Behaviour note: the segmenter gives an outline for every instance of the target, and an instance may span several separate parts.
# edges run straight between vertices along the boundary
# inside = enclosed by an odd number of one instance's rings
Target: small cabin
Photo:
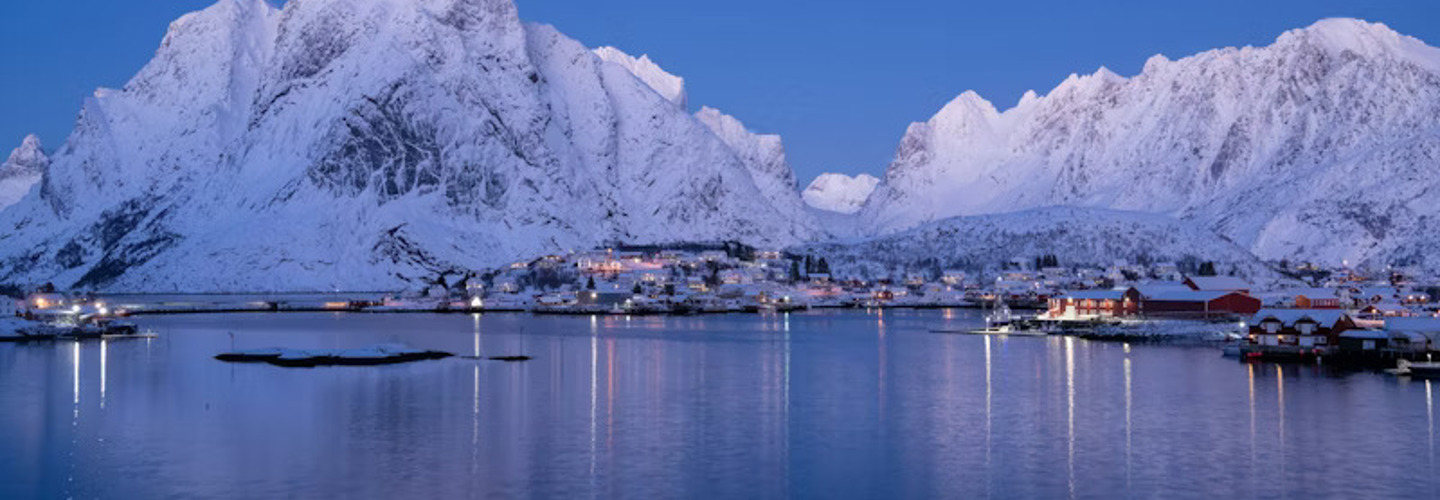
[[[1301,309],[1341,309],[1344,304],[1344,299],[1337,290],[1328,288],[1303,288],[1289,291],[1289,295],[1293,297],[1293,302],[1296,308]]]
[[[1345,332],[1357,328],[1353,320],[1345,311],[1329,309],[1266,309],[1256,313],[1250,321],[1249,336],[1252,342],[1259,345],[1276,346],[1321,347],[1338,345],[1340,335]]]
[[[1046,316],[1053,319],[1086,319],[1102,317],[1125,317],[1138,315],[1141,296],[1137,289],[1130,287],[1125,289],[1066,291],[1061,295],[1048,298],[1048,309]]]

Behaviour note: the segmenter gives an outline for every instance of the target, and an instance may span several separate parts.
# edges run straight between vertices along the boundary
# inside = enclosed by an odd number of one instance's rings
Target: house
[[[1252,285],[1242,278],[1227,276],[1192,276],[1184,278],[1183,283],[1191,289],[1197,291],[1235,291],[1242,292],[1247,294],[1251,292]]]
[[[1402,334],[1413,338],[1418,335],[1425,338],[1430,349],[1440,349],[1440,318],[1432,317],[1410,317],[1406,318],[1396,317],[1385,319],[1385,330],[1394,334]]]
[[[1141,296],[1137,289],[1131,287],[1122,289],[1066,291],[1060,296],[1048,298],[1048,309],[1044,317],[1051,319],[1089,319],[1103,317],[1125,317],[1134,316],[1139,313]]]
[[[703,278],[693,276],[686,279],[686,288],[692,291],[699,292],[703,292],[708,291],[708,286]]]
[[[1290,290],[1286,293],[1293,298],[1294,306],[1299,309],[1339,309],[1343,307],[1346,299],[1338,290],[1329,288],[1302,288]]]
[[[957,287],[964,286],[966,279],[966,274],[964,271],[956,270],[947,270],[942,273],[941,281],[950,286]]]
[[[1375,351],[1407,351],[1424,352],[1428,350],[1430,345],[1429,339],[1424,335],[1408,332],[1394,332],[1383,330],[1350,330],[1340,334],[1337,346],[1340,351],[1352,352]]]
[[[1360,309],[1359,313],[1378,318],[1408,317],[1414,315],[1412,310],[1394,301],[1384,301],[1386,302],[1373,303]]]
[[[583,306],[594,306],[611,307],[628,303],[634,296],[633,290],[620,283],[607,283],[600,286],[595,290],[586,290],[576,293],[576,302]]]
[[[71,302],[65,295],[57,293],[36,293],[29,296],[25,302],[26,309],[36,309],[41,310],[57,308],[67,308]]]
[[[1141,311],[1148,316],[1205,317],[1238,315],[1247,317],[1256,313],[1262,308],[1261,300],[1239,291],[1204,291],[1188,290],[1163,290],[1141,295]]]
[[[719,272],[719,278],[722,284],[730,285],[750,283],[752,278],[745,272],[739,269],[727,269]]]
[[[1356,328],[1355,323],[1345,311],[1334,309],[1264,309],[1256,313],[1249,322],[1249,336],[1252,343],[1268,346],[1324,347],[1338,345],[1340,333]]]
[[[1399,297],[1399,291],[1394,287],[1381,287],[1374,287],[1352,288],[1350,296],[1354,298],[1357,303],[1362,304],[1375,304],[1393,301]]]

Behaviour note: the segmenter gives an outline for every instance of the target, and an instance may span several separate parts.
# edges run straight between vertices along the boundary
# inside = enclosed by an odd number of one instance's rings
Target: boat
[[[1397,362],[1397,368],[1392,372],[1399,375],[1406,375],[1421,378],[1440,378],[1440,362],[1415,362],[1402,359]]]
[[[1046,332],[1038,329],[1026,328],[1022,320],[1014,316],[1009,308],[1002,299],[997,299],[993,311],[985,316],[986,326],[980,329],[931,329],[931,333],[944,333],[982,335],[1022,336],[1046,336]]]
[[[1040,330],[1019,328],[1013,323],[1007,323],[1005,324],[993,325],[981,329],[969,330],[967,333],[975,335],[991,335],[1014,336],[1047,336],[1046,332]]]
[[[978,330],[972,330],[970,334],[985,335],[1019,335],[1042,336],[1047,334],[1041,331],[1021,328],[1019,320],[1013,313],[1002,297],[997,296],[995,304],[990,313],[985,316],[986,327]]]

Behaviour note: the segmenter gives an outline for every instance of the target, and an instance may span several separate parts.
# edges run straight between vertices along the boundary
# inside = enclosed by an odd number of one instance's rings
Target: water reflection
[[[1424,381],[1425,389],[1426,413],[1428,437],[1428,462],[1432,471],[1435,469],[1435,442],[1434,419],[1434,412],[1431,380],[1427,379]]]
[[[109,341],[102,339],[100,343],[100,407],[103,409],[106,403],[107,377],[108,370],[107,366],[108,362],[108,347]]]
[[[1235,483],[1261,497],[1363,490],[1366,496],[1393,497],[1435,480],[1434,387],[1419,380],[1407,386],[1372,372],[1297,379],[1295,369],[1223,359],[1210,350],[1049,339],[998,338],[929,334],[926,325],[976,320],[971,311],[883,312],[844,311],[763,316],[639,317],[534,317],[504,314],[382,317],[275,315],[144,319],[172,333],[157,342],[98,342],[37,347],[0,346],[0,421],[15,432],[0,433],[0,498],[113,496],[142,498],[267,496],[602,497],[938,497],[954,498],[1157,497],[1179,490],[1211,497],[1234,494]],[[518,365],[461,359],[396,367],[302,370],[217,363],[210,356],[231,347],[225,331],[236,331],[238,346],[348,347],[390,341],[402,330],[408,344],[470,354],[499,355],[530,349],[536,360]],[[1288,464],[1289,455],[1354,467],[1355,474],[1333,476]],[[1249,434],[1235,426],[1249,415]],[[1249,445],[1250,460],[1234,460]]]
[[[1249,440],[1250,446],[1250,463],[1248,469],[1250,478],[1251,492],[1257,487],[1259,465],[1257,457],[1257,446],[1256,441],[1258,437],[1257,432],[1256,401],[1256,365],[1252,363],[1245,363],[1248,382],[1248,400],[1250,432]]]
[[[1068,491],[1070,498],[1075,498],[1076,494],[1075,469],[1075,392],[1074,369],[1074,337],[1065,337],[1064,342],[1065,373],[1067,417],[1067,473]]]
[[[1125,357],[1123,361],[1124,375],[1124,394],[1125,444],[1126,491],[1130,491],[1132,484],[1132,411],[1133,404],[1132,397],[1132,370],[1130,354],[1130,346],[1127,342],[1124,346]]]
[[[1282,365],[1276,365],[1277,402],[1278,420],[1277,418],[1278,430],[1277,434],[1279,442],[1279,464],[1281,476],[1284,477],[1287,471],[1286,452],[1286,410],[1284,373]],[[1284,485],[1280,484],[1281,490],[1285,490]]]

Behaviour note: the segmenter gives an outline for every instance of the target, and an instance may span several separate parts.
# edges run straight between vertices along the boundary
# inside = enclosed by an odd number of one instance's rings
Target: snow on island
[[[279,348],[274,347],[225,353],[214,356],[219,361],[242,363],[266,363],[277,366],[311,368],[321,366],[368,366],[394,364],[441,359],[452,357],[452,353],[437,351],[421,350],[399,345],[380,345],[370,347],[346,349],[328,349],[310,350]]]

